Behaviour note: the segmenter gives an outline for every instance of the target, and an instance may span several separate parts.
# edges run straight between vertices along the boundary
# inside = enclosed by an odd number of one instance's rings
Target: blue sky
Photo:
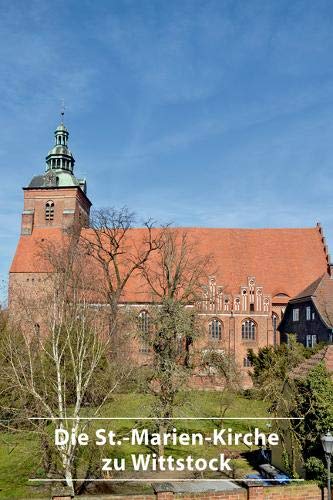
[[[5,279],[18,238],[23,195],[21,189],[34,175],[44,171],[44,158],[53,141],[53,131],[58,123],[61,97],[66,101],[65,122],[70,131],[70,146],[76,159],[76,174],[87,178],[89,195],[95,207],[127,205],[141,216],[188,226],[255,227],[285,227],[312,226],[321,221],[333,254],[333,222],[331,177],[333,162],[333,4],[329,1],[235,1],[80,0],[0,1],[0,165],[1,177],[0,218],[0,277]]]

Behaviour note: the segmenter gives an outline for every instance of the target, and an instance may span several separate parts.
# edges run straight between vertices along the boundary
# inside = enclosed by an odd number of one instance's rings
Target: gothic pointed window
[[[277,343],[277,333],[278,317],[274,312],[272,315],[272,320],[273,338],[273,344],[276,345]]]
[[[40,333],[40,325],[37,323],[35,323],[34,328],[34,332],[37,339],[39,339]]]
[[[209,323],[209,338],[212,340],[221,340],[222,336],[222,322],[215,318]]]
[[[252,366],[252,364],[249,358],[248,357],[244,357],[246,358],[243,358],[243,367],[246,367],[247,368]]]
[[[245,340],[255,340],[256,336],[256,323],[251,319],[247,319],[242,322],[242,339]]]
[[[54,218],[54,202],[51,200],[50,200],[46,202],[45,209],[45,220],[48,221],[52,221]]]
[[[149,332],[149,316],[148,312],[143,310],[143,311],[140,312],[139,317],[139,325],[140,329],[143,334],[148,334]]]
[[[140,349],[138,350],[143,353],[149,353],[148,337],[150,330],[150,320],[149,315],[147,311],[144,310],[140,312],[138,317],[139,329],[142,336]]]

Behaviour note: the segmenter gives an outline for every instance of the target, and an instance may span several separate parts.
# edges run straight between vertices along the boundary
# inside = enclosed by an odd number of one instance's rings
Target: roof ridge
[[[263,294],[268,296],[282,294],[287,295],[272,299],[272,303],[285,303],[316,278],[326,272],[326,262],[317,228],[287,229],[281,230],[276,228],[264,229],[196,228],[192,229],[176,228],[180,231],[186,231],[195,244],[195,250],[199,256],[212,255],[213,262],[212,266],[218,285],[226,287],[230,294],[239,295],[241,286],[247,283],[250,276],[255,276],[257,286],[262,286]],[[16,273],[22,273],[43,272],[43,267],[35,256],[38,241],[42,238],[56,240],[61,239],[61,229],[35,228],[31,235],[24,235],[20,238],[10,271]],[[139,278],[134,277],[129,281],[124,294],[124,301],[135,301],[141,286]],[[145,228],[133,228],[128,235],[130,240],[139,247],[142,243]],[[93,229],[83,228],[82,234],[89,237],[94,233]],[[146,302],[150,301],[149,295]],[[158,227],[153,231],[159,231]]]
[[[304,289],[291,300],[296,300],[296,299],[314,296],[320,285],[322,281],[327,274],[328,273],[324,273],[321,275],[311,283]]]

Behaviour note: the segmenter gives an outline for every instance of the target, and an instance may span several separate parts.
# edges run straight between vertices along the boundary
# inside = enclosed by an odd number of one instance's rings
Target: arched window
[[[252,364],[249,358],[248,357],[244,357],[246,358],[243,358],[243,367],[246,367],[247,368],[252,366]]]
[[[46,202],[45,209],[45,217],[46,221],[52,221],[54,218],[54,202],[51,200],[50,200]]]
[[[272,320],[273,338],[273,344],[276,345],[277,343],[277,333],[278,317],[274,312],[272,315]]]
[[[255,322],[251,319],[247,319],[242,322],[242,339],[245,340],[255,340],[256,336],[256,326]]]
[[[35,335],[38,339],[39,338],[40,332],[40,325],[37,323],[35,323],[34,326]]]
[[[210,339],[215,340],[221,340],[222,336],[222,322],[215,318],[209,324],[209,335]]]
[[[147,341],[147,337],[150,331],[150,320],[148,312],[143,310],[139,314],[138,318],[139,324],[139,328],[141,332],[142,336],[140,348],[139,347],[140,352],[144,353],[148,353],[149,351],[149,346]]]
[[[149,333],[150,325],[150,320],[149,315],[147,311],[141,311],[139,315],[139,325],[140,329],[143,334],[147,334]]]

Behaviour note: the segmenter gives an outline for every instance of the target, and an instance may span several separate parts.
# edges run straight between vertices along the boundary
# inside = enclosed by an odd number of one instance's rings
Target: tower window
[[[245,340],[255,340],[256,336],[256,325],[254,321],[250,319],[248,319],[242,322],[242,339]]]
[[[210,339],[217,340],[221,340],[222,336],[222,322],[217,319],[213,319],[209,324],[209,335]]]
[[[52,221],[54,218],[54,202],[51,200],[50,200],[46,202],[45,209],[45,220],[48,221]]]

